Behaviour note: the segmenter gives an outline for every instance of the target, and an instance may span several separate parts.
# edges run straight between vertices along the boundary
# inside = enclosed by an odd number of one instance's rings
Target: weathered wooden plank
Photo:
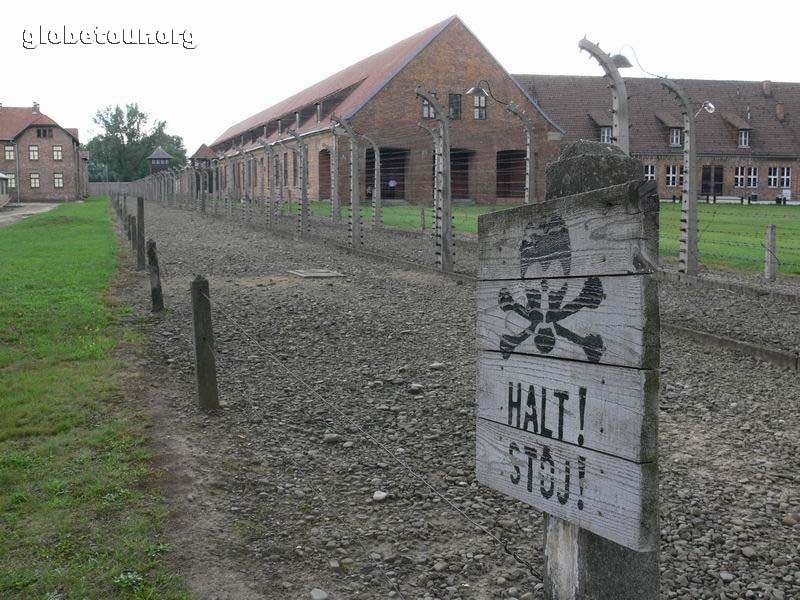
[[[479,279],[533,279],[545,277],[650,273],[656,271],[658,262],[658,200],[651,197],[652,183],[631,182],[503,211],[488,213],[479,217]]]
[[[659,340],[645,324],[658,317],[657,286],[653,275],[586,277],[539,280],[495,280],[478,282],[477,338],[480,349],[541,355],[639,368],[654,368],[658,363]]]
[[[568,521],[624,546],[639,551],[648,551],[656,548],[658,539],[657,484],[657,463],[635,463],[540,436],[479,418],[476,437],[476,474],[480,482],[549,514]]]
[[[534,356],[512,355],[505,360],[500,353],[484,351],[479,354],[478,395],[477,417],[576,446],[608,454],[634,462],[652,462],[657,456],[658,371],[631,369]]]

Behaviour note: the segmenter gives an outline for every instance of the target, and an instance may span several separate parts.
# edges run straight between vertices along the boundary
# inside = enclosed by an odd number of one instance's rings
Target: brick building
[[[76,200],[87,196],[88,184],[88,153],[81,151],[77,129],[64,128],[51,118],[41,112],[37,103],[30,107],[0,107],[0,143],[3,153],[0,157],[0,169],[8,178],[9,193],[13,202],[60,202]]]
[[[698,109],[706,99],[716,105],[713,115],[701,110],[696,119],[698,175],[697,188],[702,195],[745,197],[755,195],[762,201],[790,195],[792,200],[800,197],[800,83],[699,80],[677,80]],[[683,122],[677,102],[656,78],[626,78],[630,116],[630,152],[644,163],[646,177],[657,180],[659,196],[663,198],[681,197]],[[604,77],[534,75],[515,75],[529,93],[565,130],[564,143],[581,139],[611,141],[611,95]]]
[[[433,109],[414,94],[418,86],[434,94],[449,116],[453,199],[481,202],[520,201],[524,195],[525,175],[525,132],[518,118],[505,110],[502,102],[513,102],[529,116],[535,131],[536,198],[544,197],[544,167],[557,156],[561,131],[457,17],[451,17],[351,66],[277,104],[229,128],[211,144],[221,188],[233,194],[261,193],[266,176],[283,188],[284,196],[299,197],[298,153],[289,129],[301,135],[308,149],[309,198],[330,199],[332,169],[338,173],[339,197],[344,204],[349,196],[349,140],[331,133],[332,115],[349,121],[356,133],[367,135],[379,148],[381,159],[381,190],[383,199],[421,203],[431,202],[434,160],[431,135],[418,124],[433,124]],[[359,183],[362,197],[373,187],[374,154],[370,144],[364,144],[360,156],[362,178]],[[480,80],[486,80],[495,98],[477,99],[465,93]],[[271,164],[259,140],[275,144],[276,155]]]

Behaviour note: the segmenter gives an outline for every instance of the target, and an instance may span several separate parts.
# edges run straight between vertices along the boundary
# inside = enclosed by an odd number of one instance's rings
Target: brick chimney
[[[40,106],[38,102],[34,101],[33,103],[32,110],[32,114],[36,115],[40,114]]]
[[[763,80],[761,84],[762,92],[765,97],[772,97],[771,81],[767,80]]]
[[[775,105],[775,113],[778,120],[782,122],[785,120],[785,107],[784,103],[780,102]]]

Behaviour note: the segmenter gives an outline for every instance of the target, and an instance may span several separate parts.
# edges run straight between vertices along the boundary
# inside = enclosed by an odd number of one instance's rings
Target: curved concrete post
[[[629,116],[627,91],[625,83],[611,57],[597,45],[584,38],[579,43],[579,48],[588,52],[592,57],[596,59],[605,72],[606,76],[610,79],[610,87],[612,91],[612,141],[627,154],[629,154]]]
[[[535,200],[536,193],[535,182],[536,165],[535,164],[535,142],[533,125],[526,113],[519,108],[515,103],[511,102],[506,105],[506,110],[519,118],[526,132],[526,167],[524,203],[528,204]]]
[[[303,236],[309,231],[309,217],[308,194],[308,151],[307,146],[298,133],[294,129],[287,132],[295,139],[298,149],[298,155],[300,158],[300,180],[301,186],[300,217],[299,221],[300,235]]]
[[[443,271],[449,272],[453,270],[452,235],[452,215],[450,143],[448,119],[435,97],[419,86],[415,91],[417,96],[427,101],[434,110],[435,117],[440,126],[440,133],[437,151],[437,175],[439,190],[439,202],[435,209],[437,260],[437,266]]]
[[[682,87],[671,79],[663,78],[660,83],[678,100],[682,112],[684,124],[683,155],[683,165],[684,173],[683,178],[681,208],[681,224],[679,254],[679,271],[688,275],[696,275],[698,271],[697,173],[695,117],[689,98]]]
[[[359,175],[360,159],[358,137],[348,122],[341,119],[335,115],[331,115],[331,121],[343,128],[350,142],[350,164],[351,168],[350,183],[350,201],[351,205],[350,216],[350,245],[353,247],[360,247],[362,243],[360,206],[360,192]],[[334,135],[338,135],[337,130],[333,128]]]

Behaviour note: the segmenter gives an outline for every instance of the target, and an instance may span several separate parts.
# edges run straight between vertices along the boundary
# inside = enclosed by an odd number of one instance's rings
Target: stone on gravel
[[[375,491],[373,495],[373,501],[378,503],[383,502],[387,499],[388,495],[388,493],[383,491]]]
[[[312,600],[326,600],[330,597],[328,593],[318,588],[313,588],[310,595]]]
[[[421,384],[415,383],[411,383],[408,389],[409,393],[413,394],[414,395],[420,395],[424,393],[424,388]]]
[[[448,567],[448,563],[444,561],[437,561],[434,565],[433,567],[434,571],[439,572],[446,570]]]
[[[735,579],[735,575],[734,574],[727,571],[721,571],[719,575],[721,579],[725,582],[730,582],[734,580]]]
[[[430,363],[429,368],[432,370],[437,371],[442,370],[445,368],[445,364],[440,362],[435,362],[431,364]]]
[[[323,438],[323,442],[327,444],[332,444],[336,443],[340,441],[341,437],[339,434],[331,433],[326,433]]]

